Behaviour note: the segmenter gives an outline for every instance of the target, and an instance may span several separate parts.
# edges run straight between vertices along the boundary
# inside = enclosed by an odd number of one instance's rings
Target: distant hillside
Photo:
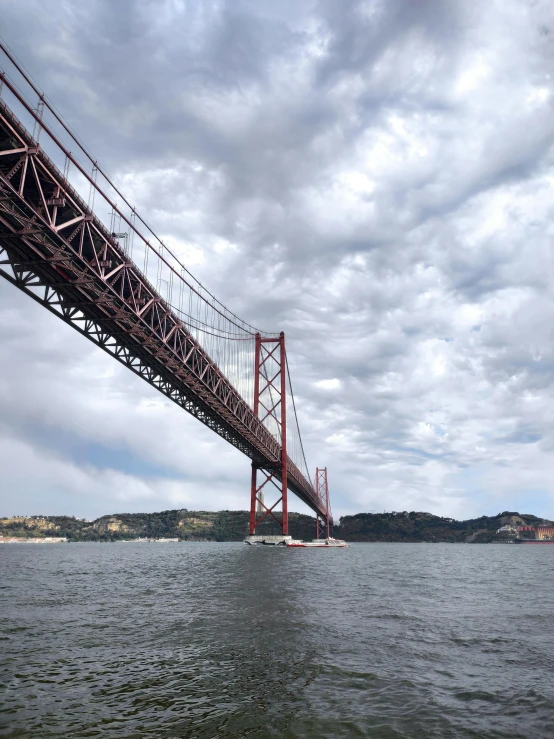
[[[104,516],[91,522],[64,516],[43,516],[0,518],[0,535],[22,537],[63,536],[72,541],[109,541],[126,540],[144,537],[153,538],[177,538],[187,541],[242,541],[248,533],[249,511],[226,511],[210,512],[181,509],[150,513],[129,514],[125,513]],[[289,513],[289,527],[291,535],[297,538],[313,538],[315,529],[315,519],[304,514]],[[279,533],[274,522],[268,521],[259,526],[258,533]]]
[[[449,518],[440,517],[424,512],[410,512],[374,514],[364,513],[344,517],[340,519],[340,537],[348,541],[381,542],[458,542],[481,543],[506,540],[506,535],[497,535],[496,531],[502,526],[507,524],[536,526],[544,520],[529,514],[522,515],[516,512],[506,511],[492,517],[483,516],[479,518],[459,521]]]
[[[102,517],[91,522],[64,516],[43,516],[0,518],[0,536],[23,537],[63,536],[72,541],[111,541],[135,539],[141,537],[158,538],[163,537],[191,541],[241,541],[248,532],[249,513],[245,511],[228,511],[210,512],[181,509],[155,513],[117,514]],[[505,524],[534,526],[545,521],[533,515],[506,511],[495,516],[459,521],[422,512],[385,513],[381,514],[363,513],[342,517],[333,534],[350,542],[459,542],[482,543],[506,540],[506,536],[495,532]],[[314,537],[315,519],[308,515],[289,513],[289,532],[294,538],[309,539]],[[278,533],[275,524],[268,521],[259,526],[257,533]]]

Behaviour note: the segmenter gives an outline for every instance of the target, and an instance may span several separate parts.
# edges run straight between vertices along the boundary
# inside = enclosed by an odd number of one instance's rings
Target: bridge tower
[[[330,521],[329,498],[329,493],[327,472],[327,468],[317,468],[315,477],[316,489],[316,494],[323,504],[326,512],[325,519],[316,512],[316,538],[321,538],[323,535],[326,539],[330,537]]]
[[[262,463],[254,459],[252,463],[250,520],[249,531],[250,536],[256,535],[256,526],[269,517],[281,527],[282,536],[288,536],[287,471],[287,425],[286,402],[286,361],[285,336],[282,331],[278,337],[269,338],[263,337],[258,333],[255,338],[254,393],[254,414],[272,433],[279,440],[281,447],[281,457],[272,464]],[[277,508],[281,503],[281,516],[279,517]],[[278,496],[274,501],[275,491]]]

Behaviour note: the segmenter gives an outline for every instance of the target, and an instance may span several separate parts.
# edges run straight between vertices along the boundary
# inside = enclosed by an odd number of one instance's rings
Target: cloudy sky
[[[366,0],[88,0],[3,0],[0,33],[45,92],[161,236],[184,255],[193,273],[238,314],[261,328],[285,330],[309,465],[328,465],[335,514],[390,510],[422,510],[462,518],[512,509],[554,518],[554,224],[554,7],[551,0]],[[0,515],[65,513],[91,517],[119,511],[247,508],[250,461],[8,283],[0,284]],[[293,497],[291,510],[303,510]]]

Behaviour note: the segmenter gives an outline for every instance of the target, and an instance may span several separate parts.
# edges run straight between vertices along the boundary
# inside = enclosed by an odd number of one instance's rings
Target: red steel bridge
[[[330,511],[326,469],[316,471],[315,487],[310,478],[299,429],[286,354],[284,333],[270,334],[257,330],[227,309],[196,279],[144,221],[41,92],[8,48],[0,44],[9,73],[0,72],[0,275],[121,362],[252,460],[250,517],[250,535],[266,518],[276,520],[284,536],[288,534],[287,493],[289,489],[316,514],[317,535],[329,535]],[[287,421],[287,397],[291,400],[293,423]]]

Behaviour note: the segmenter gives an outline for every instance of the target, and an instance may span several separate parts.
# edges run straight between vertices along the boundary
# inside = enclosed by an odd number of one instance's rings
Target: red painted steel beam
[[[322,524],[319,515],[316,515],[316,538],[320,538],[321,534],[325,533],[326,538],[330,537],[331,514],[330,507],[330,499],[328,483],[327,468],[317,468],[315,476],[315,487],[316,493],[322,504],[326,514],[322,516],[324,523]]]
[[[279,463],[268,466],[252,464],[251,501],[249,531],[250,535],[255,535],[256,529],[269,515],[278,523],[284,536],[288,535],[288,479],[289,459],[287,453],[286,377],[286,359],[285,336],[282,331],[278,338],[263,338],[257,333],[255,338],[254,379],[254,414],[259,418],[259,410],[261,405],[266,412],[262,420],[269,418],[276,424],[281,436],[281,447]],[[272,482],[279,491],[279,499],[270,507],[265,505],[263,489],[268,482]],[[267,477],[259,487],[257,481],[258,468]],[[281,503],[281,520],[277,518],[273,512],[278,503]],[[261,400],[269,395],[269,403]],[[273,344],[273,348],[267,349],[268,344]],[[271,365],[277,366],[275,371]],[[274,480],[279,480],[279,486]]]
[[[150,383],[251,458],[256,466],[272,468],[276,478],[287,482],[290,489],[314,511],[322,513],[321,504],[312,486],[263,424],[135,264],[127,257],[110,232],[96,217],[5,104],[0,100],[0,274]]]

